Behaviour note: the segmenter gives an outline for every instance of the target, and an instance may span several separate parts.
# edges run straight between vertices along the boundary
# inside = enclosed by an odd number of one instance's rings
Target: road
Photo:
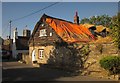
[[[69,72],[61,70],[50,68],[43,66],[42,66],[38,68],[39,67],[34,67],[30,65],[25,64],[14,61],[15,62],[3,62],[2,67],[3,65],[2,70],[3,68],[2,72],[3,72],[2,76],[2,80],[5,81],[109,81],[111,83],[110,80],[111,81],[113,80],[103,79],[90,77],[84,76],[77,76],[73,75]],[[114,83],[116,82],[112,82]]]

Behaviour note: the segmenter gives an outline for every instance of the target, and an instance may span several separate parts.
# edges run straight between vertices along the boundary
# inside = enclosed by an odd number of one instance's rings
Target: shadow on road
[[[3,79],[3,81],[53,81],[57,78],[64,77],[68,77],[72,75],[70,74],[72,73],[61,70],[56,69],[48,68],[47,67],[43,65],[44,66],[42,66],[39,68],[36,67],[32,68],[24,68],[10,69],[3,69],[2,73],[3,77],[2,75]]]
[[[2,62],[17,62],[18,60],[10,58],[11,59],[2,59]]]
[[[76,74],[74,73],[59,69],[56,69],[50,66],[46,65],[40,65],[40,67],[33,67],[32,65],[24,64],[23,64],[16,62],[12,61],[14,62],[3,62],[2,78],[2,81],[3,83],[7,81],[59,81],[57,80],[62,81],[67,81],[65,80],[70,81],[68,80],[77,81],[75,80],[79,81],[82,80],[87,81],[85,80],[90,81],[88,80],[95,81],[93,80],[99,81],[103,81],[101,80],[105,81],[105,79],[98,79],[90,77],[79,76],[75,78]],[[112,82],[109,81],[109,83],[118,83],[114,81]]]

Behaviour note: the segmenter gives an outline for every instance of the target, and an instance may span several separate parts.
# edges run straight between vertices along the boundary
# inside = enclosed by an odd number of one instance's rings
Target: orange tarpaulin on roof
[[[55,31],[63,40],[69,43],[78,42],[87,42],[93,40],[94,40],[94,36],[92,34],[88,29],[89,28],[84,27],[83,25],[79,25],[75,24],[69,22],[56,19],[50,18],[46,18],[46,21]]]

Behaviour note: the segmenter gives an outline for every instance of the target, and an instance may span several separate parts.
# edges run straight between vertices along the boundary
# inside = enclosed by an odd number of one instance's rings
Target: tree
[[[112,23],[111,22],[112,17],[111,17],[107,15],[102,15],[100,16],[93,16],[88,19],[89,18],[86,18],[82,19],[80,23],[82,24],[87,23],[93,24],[96,25],[103,25],[103,26],[111,28]]]
[[[119,50],[120,48],[120,25],[119,27],[120,21],[120,12],[115,16],[113,16],[112,21],[112,34],[111,34],[114,42]]]
[[[87,18],[83,18],[85,19],[82,19],[80,23],[82,24],[87,23],[89,23],[89,19]]]

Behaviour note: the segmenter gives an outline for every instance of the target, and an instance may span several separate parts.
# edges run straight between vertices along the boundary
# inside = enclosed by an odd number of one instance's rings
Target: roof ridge
[[[74,24],[73,22],[62,19],[54,17],[47,15],[44,13],[43,16],[45,16],[47,18],[51,18],[59,20],[68,22]]]

